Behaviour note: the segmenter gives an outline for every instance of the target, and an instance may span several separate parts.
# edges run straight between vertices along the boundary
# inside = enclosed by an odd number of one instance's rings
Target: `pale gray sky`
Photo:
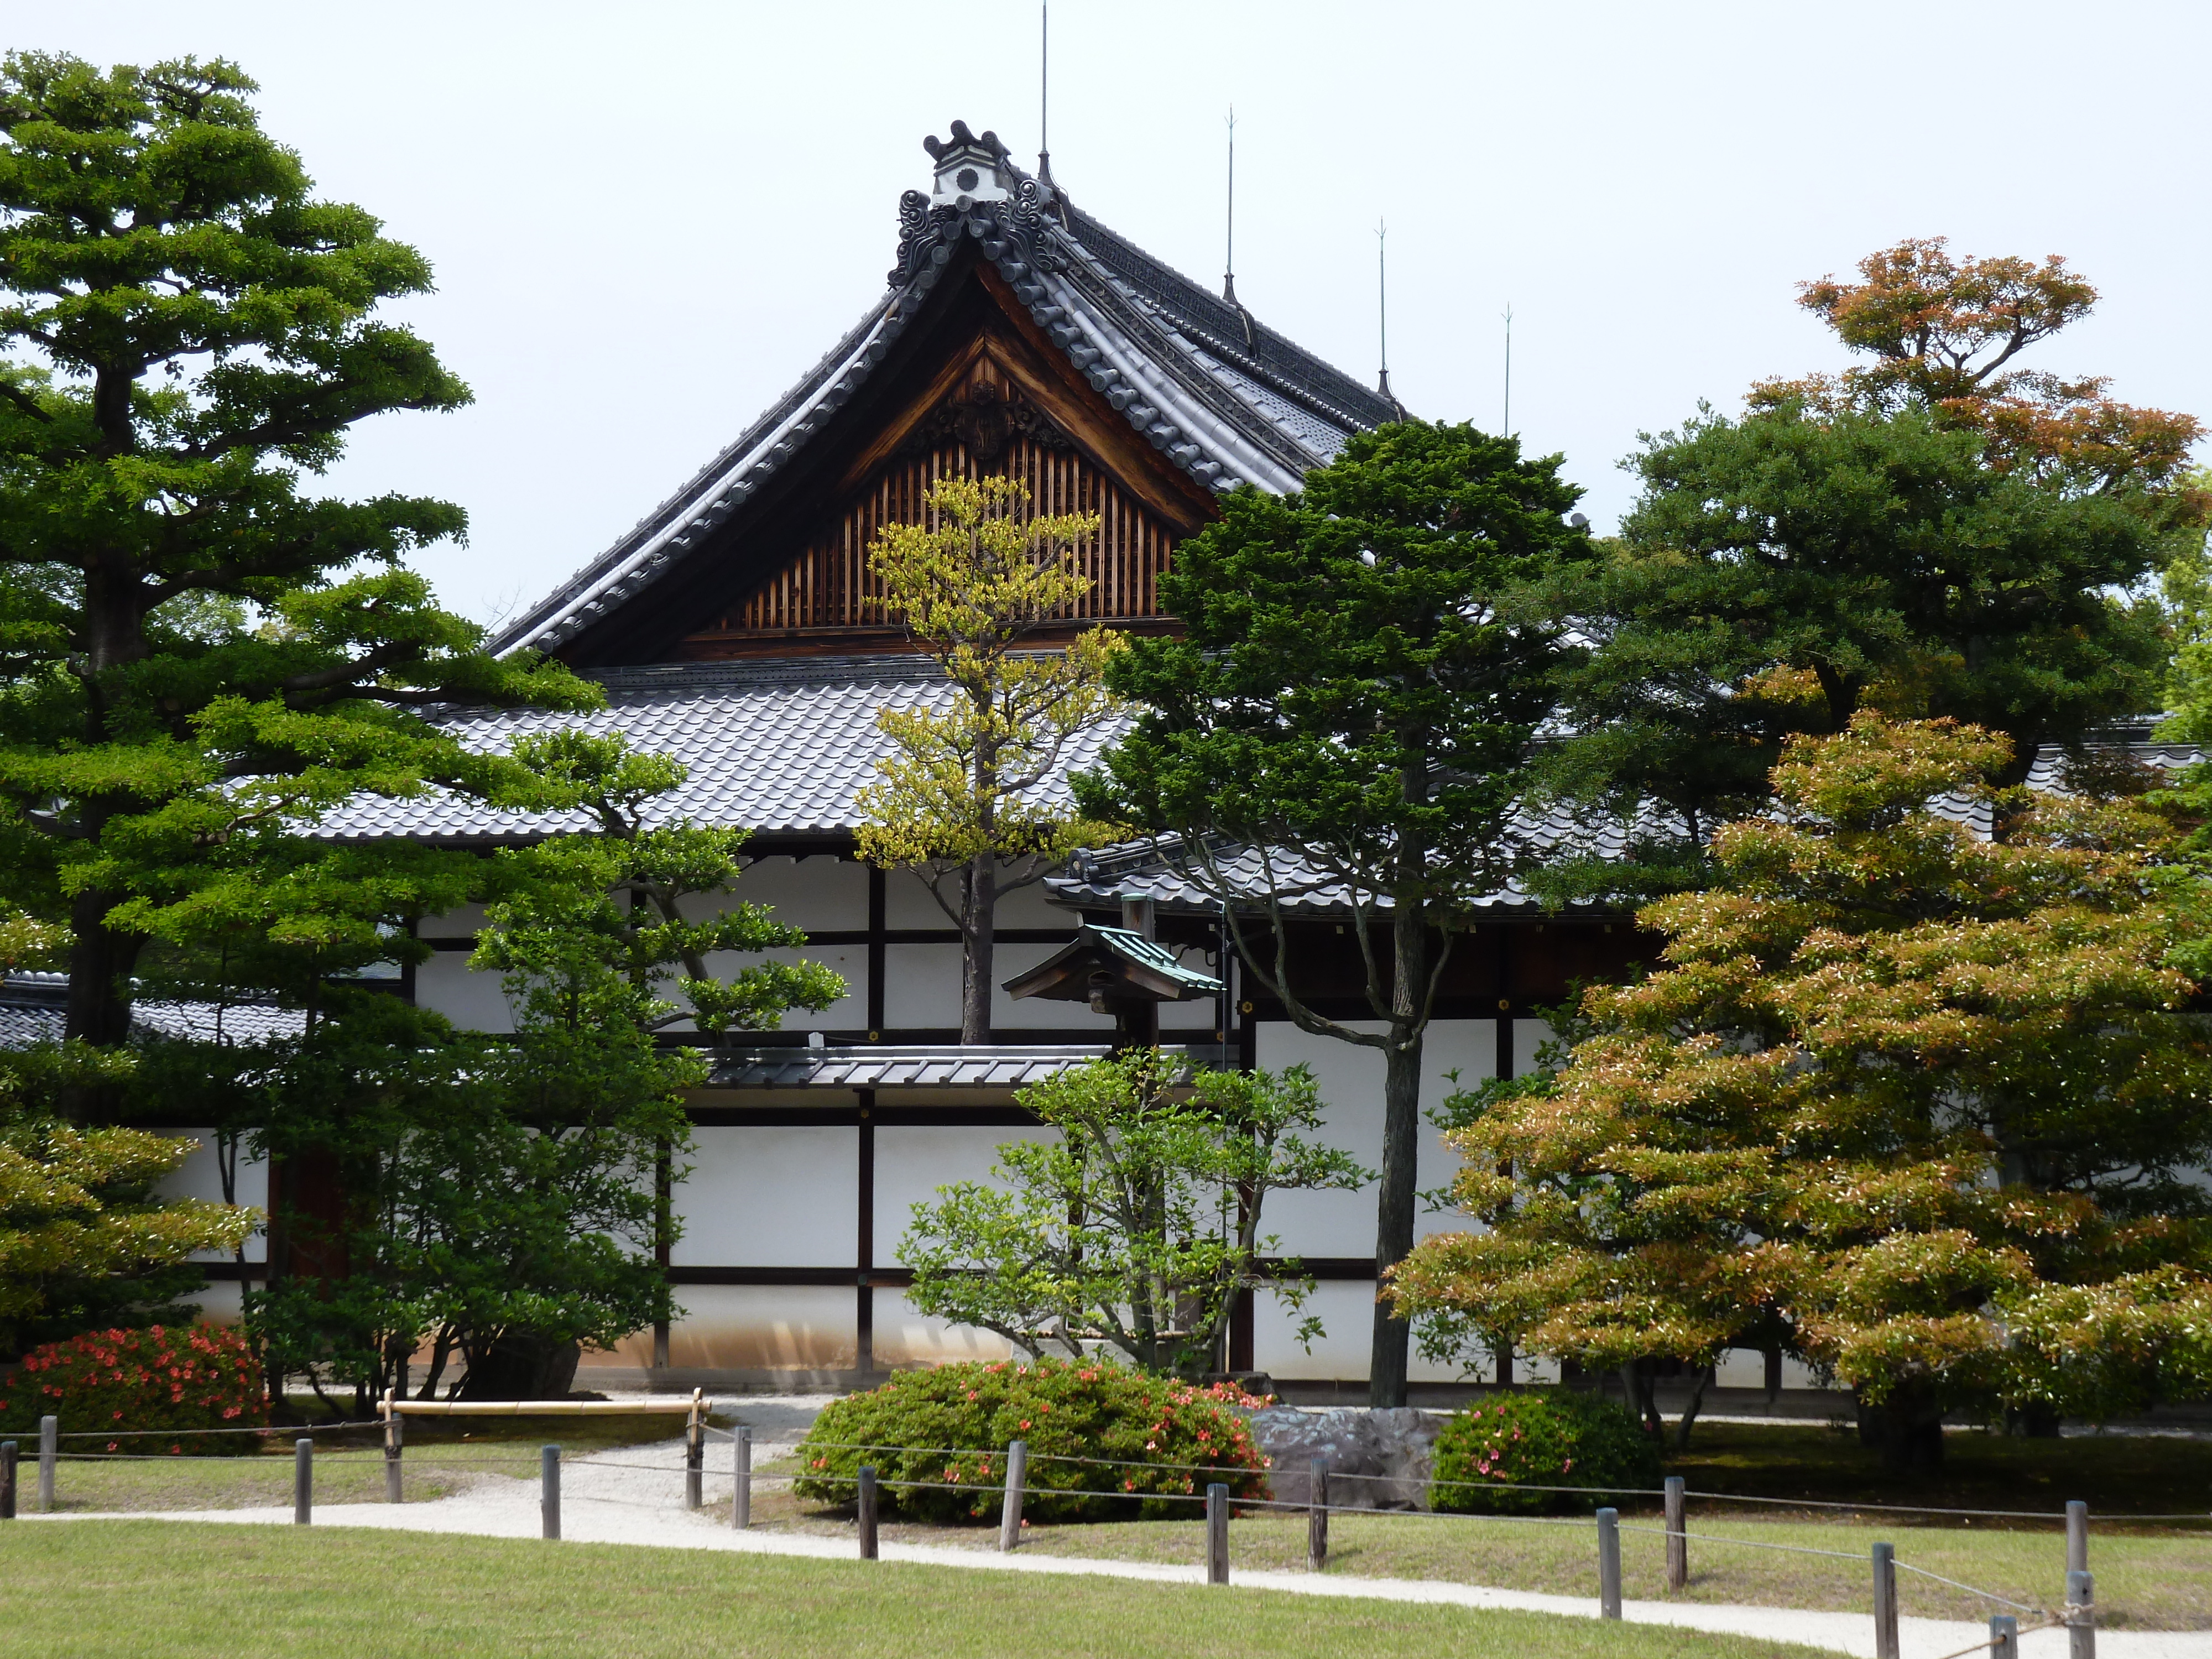
[[[1562,451],[1599,526],[1609,528],[1631,496],[1619,458],[1706,398],[1731,408],[1753,378],[1839,364],[1824,331],[1792,305],[1793,287],[1905,236],[1948,234],[1959,252],[2063,253],[2104,292],[2098,314],[2045,351],[2048,368],[2109,374],[2127,400],[2212,416],[2206,99],[2212,9],[2200,4],[1903,3],[1308,3],[1306,0],[1060,0],[1053,7],[1054,173],[1083,207],[1195,278],[1218,284],[1223,262],[1223,113],[1237,108],[1237,292],[1261,319],[1363,379],[1376,369],[1375,223],[1389,222],[1392,380],[1417,414],[1500,420],[1503,309],[1514,311],[1512,423],[1535,452]],[[190,52],[234,58],[261,81],[266,127],[302,153],[325,194],[363,204],[435,262],[440,292],[405,309],[477,394],[461,415],[385,416],[363,429],[336,482],[350,494],[398,489],[454,498],[472,514],[471,543],[423,560],[453,606],[483,618],[526,603],[605,547],[778,396],[878,295],[894,250],[897,195],[927,180],[921,137],[961,117],[1032,158],[1038,137],[1035,0],[933,3],[255,3],[127,0],[64,7],[11,1],[2,40],[112,63]]]

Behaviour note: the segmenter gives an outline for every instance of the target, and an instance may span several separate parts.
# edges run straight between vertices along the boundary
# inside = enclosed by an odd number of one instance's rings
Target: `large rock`
[[[1277,1501],[1299,1504],[1310,1501],[1310,1467],[1314,1457],[1326,1458],[1329,1465],[1328,1498],[1331,1506],[1389,1510],[1426,1510],[1434,1442],[1449,1413],[1407,1408],[1272,1407],[1255,1413],[1250,1420],[1255,1443],[1273,1461],[1271,1480]]]

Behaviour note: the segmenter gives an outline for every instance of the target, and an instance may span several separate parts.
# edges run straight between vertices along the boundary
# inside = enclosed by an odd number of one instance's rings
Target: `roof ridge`
[[[1170,278],[1194,313],[1188,320],[1211,324],[1207,344],[1234,359],[1238,368],[1260,374],[1279,391],[1315,405],[1314,412],[1375,426],[1398,417],[1380,394],[1265,323],[1240,305],[1234,307],[1208,289],[1117,232],[1094,216],[1070,204],[1071,213],[1080,226],[1097,233],[1110,247],[1145,268],[1145,273]],[[1334,405],[1309,388],[1282,383],[1279,372],[1228,343],[1231,331],[1241,335],[1248,316],[1254,329],[1287,354],[1339,384],[1331,389],[1343,402]],[[1079,230],[1074,239],[1088,248]]]

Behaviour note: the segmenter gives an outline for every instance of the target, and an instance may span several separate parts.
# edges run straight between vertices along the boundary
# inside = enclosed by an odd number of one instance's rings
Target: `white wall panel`
[[[958,945],[894,945],[886,947],[884,1018],[888,1028],[957,1028],[961,1023],[962,954]]]
[[[891,929],[945,929],[953,925],[918,874],[904,869],[886,872],[886,921]],[[994,910],[994,927],[1005,929],[1054,929],[1072,935],[1079,921],[1073,913],[1050,904],[1040,883],[1000,892]]]
[[[876,1128],[875,1219],[876,1264],[894,1265],[898,1244],[911,1223],[913,1205],[933,1201],[937,1187],[964,1181],[989,1182],[997,1144],[1019,1139],[1048,1138],[1042,1127],[889,1125]]]
[[[670,1362],[673,1368],[817,1370],[851,1368],[857,1363],[857,1297],[854,1286],[797,1287],[679,1285],[675,1297],[686,1314],[671,1330]],[[652,1332],[635,1333],[608,1352],[586,1351],[580,1359],[578,1387],[590,1389],[589,1372],[595,1364],[642,1368],[651,1364]]]
[[[1324,1107],[1323,1141],[1349,1152],[1378,1176],[1382,1157],[1384,1060],[1379,1051],[1299,1030],[1286,1022],[1261,1024],[1255,1036],[1255,1059],[1261,1068],[1276,1072],[1301,1061],[1313,1069]],[[1279,1235],[1284,1253],[1322,1256],[1371,1255],[1375,1248],[1376,1192],[1371,1184],[1356,1192],[1282,1193],[1269,1196],[1263,1221],[1264,1231]],[[1490,1073],[1494,1065],[1495,1020],[1437,1020],[1429,1030],[1424,1050],[1421,1104],[1425,1113],[1437,1108],[1456,1086],[1447,1075],[1456,1067],[1467,1085]],[[1448,1186],[1459,1161],[1424,1118],[1418,1182],[1424,1190]],[[1465,1221],[1451,1213],[1423,1212],[1416,1216],[1416,1237],[1459,1230]],[[1353,1025],[1356,1030],[1380,1029],[1368,1022]]]
[[[156,1185],[155,1194],[162,1199],[193,1198],[217,1203],[225,1201],[214,1128],[194,1128],[159,1131],[167,1139],[190,1139],[198,1145],[175,1171]],[[236,1168],[234,1202],[266,1211],[268,1204],[268,1170],[265,1163],[251,1158],[240,1148]],[[266,1239],[258,1228],[245,1246],[248,1261],[265,1261]],[[197,1251],[191,1259],[198,1261],[235,1261],[234,1254],[228,1251]]]
[[[473,939],[484,924],[484,906],[471,903],[438,915],[424,917],[417,926],[417,936],[424,939]]]
[[[836,1267],[857,1262],[857,1131],[850,1127],[714,1126],[695,1128],[694,1170],[673,1196],[684,1231],[671,1255],[676,1265],[769,1267]]]
[[[439,951],[418,964],[415,971],[415,999],[416,1006],[440,1012],[462,1028],[493,1033],[507,1033],[514,1029],[513,1014],[497,973],[471,971],[467,952]]]
[[[1517,1018],[1513,1020],[1513,1064],[1515,1076],[1525,1076],[1536,1068],[1538,1050],[1552,1037],[1551,1027],[1542,1020]]]
[[[994,1334],[968,1326],[957,1326],[918,1314],[902,1291],[879,1288],[875,1292],[873,1305],[873,1347],[876,1364],[885,1368],[928,1365],[968,1360],[999,1360],[1011,1356],[1011,1345]]]
[[[848,988],[845,996],[817,1013],[797,1006],[785,1012],[779,1029],[792,1030],[853,1030],[866,1027],[867,955],[866,945],[836,945],[773,950],[758,952],[714,952],[706,959],[710,975],[726,982],[747,969],[773,963],[812,962],[834,970],[843,977]],[[687,1019],[672,1029],[687,1030],[694,1029]]]
[[[695,918],[718,912],[733,903],[749,902],[770,906],[781,922],[818,932],[863,931],[867,926],[868,866],[850,860],[823,855],[797,859],[778,855],[750,860],[732,890],[724,894],[696,896],[684,903],[685,914]]]

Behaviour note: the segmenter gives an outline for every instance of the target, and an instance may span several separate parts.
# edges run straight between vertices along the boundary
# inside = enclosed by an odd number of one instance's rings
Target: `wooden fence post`
[[[1599,1561],[1600,1618],[1617,1620],[1621,1618],[1621,1585],[1617,1509],[1606,1506],[1596,1510]]]
[[[751,1492],[751,1430],[742,1426],[735,1431],[733,1437],[733,1493],[732,1527],[737,1529],[749,1528]]]
[[[1666,1477],[1664,1486],[1667,1582],[1670,1590],[1680,1591],[1686,1587],[1688,1575],[1686,1510],[1686,1480],[1682,1476]]]
[[[687,1510],[697,1510],[702,1504],[704,1437],[703,1389],[695,1389],[686,1430],[685,1463],[685,1500]]]
[[[395,1393],[388,1390],[383,1404],[386,1496],[387,1503],[397,1504],[403,1502],[403,1481],[404,1416],[394,1408]]]
[[[1215,1585],[1229,1583],[1229,1487],[1224,1483],[1213,1483],[1207,1486],[1206,1504],[1207,1582]]]
[[[2088,1509],[2085,1501],[2069,1501],[2066,1506],[2066,1569],[2069,1573],[2088,1571]]]
[[[55,1480],[58,1458],[58,1419],[54,1416],[45,1416],[40,1419],[40,1441],[39,1508],[41,1513],[52,1512],[55,1500]]]
[[[2094,1604],[2094,1580],[2092,1573],[2085,1571],[2068,1572],[2065,1620],[2068,1627],[2069,1659],[2095,1659],[2095,1626]]]
[[[301,1437],[295,1440],[295,1524],[311,1525],[313,1500],[313,1443],[311,1437]]]
[[[860,1558],[866,1560],[878,1559],[878,1495],[877,1470],[873,1465],[863,1465],[858,1472],[857,1520]]]
[[[1309,1571],[1320,1573],[1325,1568],[1328,1548],[1328,1461],[1316,1456],[1310,1463],[1309,1545]]]
[[[2010,1614],[1997,1614],[1989,1617],[1989,1638],[1987,1648],[1991,1659],[2020,1659],[2017,1617]]]
[[[1872,1546],[1873,1601],[1875,1659],[1899,1659],[1899,1624],[1893,1545],[1878,1541]]]
[[[0,1443],[0,1520],[12,1520],[16,1518],[18,1443],[12,1439]]]
[[[1015,1440],[1007,1443],[1006,1459],[1006,1480],[1000,1540],[1000,1553],[1013,1553],[1019,1542],[1026,1478],[1026,1441]]]
[[[561,1449],[558,1444],[547,1444],[541,1447],[541,1532],[543,1539],[558,1540],[561,1537],[561,1484],[560,1468]]]

